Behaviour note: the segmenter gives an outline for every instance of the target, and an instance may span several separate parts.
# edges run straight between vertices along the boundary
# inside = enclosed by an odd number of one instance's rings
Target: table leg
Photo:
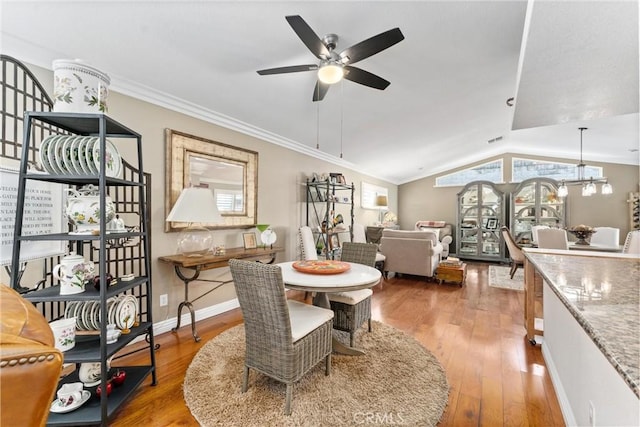
[[[332,339],[332,348],[334,353],[353,356],[360,356],[366,354],[361,350],[357,349],[344,344],[337,339],[334,332]],[[323,292],[316,292],[313,298],[313,305],[327,309],[331,309],[329,299],[327,293]]]
[[[177,323],[176,327],[172,328],[172,332],[176,332],[180,327],[181,319],[181,315],[183,307],[185,307],[189,310],[191,318],[191,323],[192,335],[196,343],[202,339],[198,335],[196,331],[195,324],[195,314],[192,303],[189,301],[184,301],[179,304],[178,308],[178,312]]]

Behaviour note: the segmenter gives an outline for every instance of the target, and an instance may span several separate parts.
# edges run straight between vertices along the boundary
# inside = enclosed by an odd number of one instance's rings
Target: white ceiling
[[[525,1],[409,1],[339,2],[317,1],[280,2],[218,1],[1,1],[1,52],[49,69],[54,59],[80,58],[111,75],[111,89],[160,104],[399,184],[504,152],[579,158],[579,126],[589,127],[584,136],[584,159],[638,165],[638,124],[638,58],[638,1],[539,1],[529,4]],[[317,62],[285,20],[285,15],[301,15],[320,37],[328,33],[339,34],[338,51],[391,28],[400,27],[406,40],[359,63],[360,67],[392,82],[383,92],[346,81],[333,86],[321,103],[311,102],[316,72],[261,76],[255,70]],[[515,108],[505,105],[509,97],[516,97]],[[504,138],[490,145],[487,141],[500,136]]]

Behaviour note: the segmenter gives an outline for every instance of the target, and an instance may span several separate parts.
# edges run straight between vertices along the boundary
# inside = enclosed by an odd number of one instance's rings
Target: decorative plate
[[[51,141],[46,150],[48,164],[52,174],[61,174],[62,172],[58,167],[55,157],[56,157],[57,146],[59,141],[68,137],[69,136],[65,135],[57,138]]]
[[[64,167],[64,171],[68,174],[73,175],[77,174],[77,172],[74,165],[73,165],[71,153],[71,145],[76,138],[77,137],[73,136],[66,139],[61,148],[62,154],[61,162]]]
[[[63,149],[65,142],[73,136],[65,136],[55,141],[55,142],[50,149],[50,154],[53,153],[54,161],[56,168],[61,174],[66,175],[71,173],[66,169],[66,165],[64,163],[64,154]]]
[[[115,145],[106,139],[105,144],[106,157],[105,158],[105,176],[119,178],[122,166],[122,161],[119,153]],[[95,166],[98,172],[100,169],[100,141],[97,139],[93,146],[93,158]]]
[[[91,392],[88,390],[82,390],[82,395],[81,400],[74,402],[67,406],[63,406],[59,399],[52,402],[50,409],[51,412],[58,413],[65,413],[70,412],[78,408],[88,401],[91,396]]]
[[[39,154],[40,158],[40,162],[43,168],[50,174],[55,173],[51,166],[49,162],[48,155],[48,151],[50,146],[53,141],[61,137],[60,135],[51,135],[44,139],[41,144]]]
[[[276,233],[271,229],[269,228],[267,229],[261,233],[261,240],[263,244],[267,245],[271,245],[275,243],[277,238],[277,237]]]
[[[350,270],[350,264],[342,261],[326,260],[304,260],[293,262],[292,267],[296,270],[304,273],[315,274],[338,274]]]
[[[86,144],[91,141],[92,137],[84,137],[79,140],[78,145],[76,149],[77,153],[77,160],[84,174],[92,174],[91,168],[89,167],[86,156]]]
[[[117,306],[115,314],[115,322],[118,328],[122,330],[130,329],[134,325],[137,312],[137,308],[135,302],[130,299],[125,297],[121,299]]]
[[[95,165],[93,153],[93,147],[96,142],[98,138],[96,137],[90,137],[85,143],[85,151],[84,155],[86,164],[87,164],[89,169],[92,174],[97,174],[98,172]]]

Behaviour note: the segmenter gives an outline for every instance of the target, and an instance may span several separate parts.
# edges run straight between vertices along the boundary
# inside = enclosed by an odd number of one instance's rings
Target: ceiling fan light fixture
[[[343,78],[344,74],[344,70],[342,66],[332,61],[328,61],[321,64],[320,68],[318,70],[318,78],[322,83],[329,84],[334,84],[338,82]]]

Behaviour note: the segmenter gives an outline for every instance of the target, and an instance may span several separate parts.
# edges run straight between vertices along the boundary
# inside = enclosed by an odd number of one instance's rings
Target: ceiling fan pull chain
[[[316,149],[317,149],[319,150],[319,146],[320,124],[319,125],[320,119],[320,114],[319,110],[320,104],[318,101],[317,106],[317,122]],[[319,93],[319,86],[317,86],[317,89]]]
[[[340,157],[342,160],[343,156],[343,119],[344,113],[343,115],[344,99],[344,80],[342,80],[341,83],[341,113],[340,134]]]

